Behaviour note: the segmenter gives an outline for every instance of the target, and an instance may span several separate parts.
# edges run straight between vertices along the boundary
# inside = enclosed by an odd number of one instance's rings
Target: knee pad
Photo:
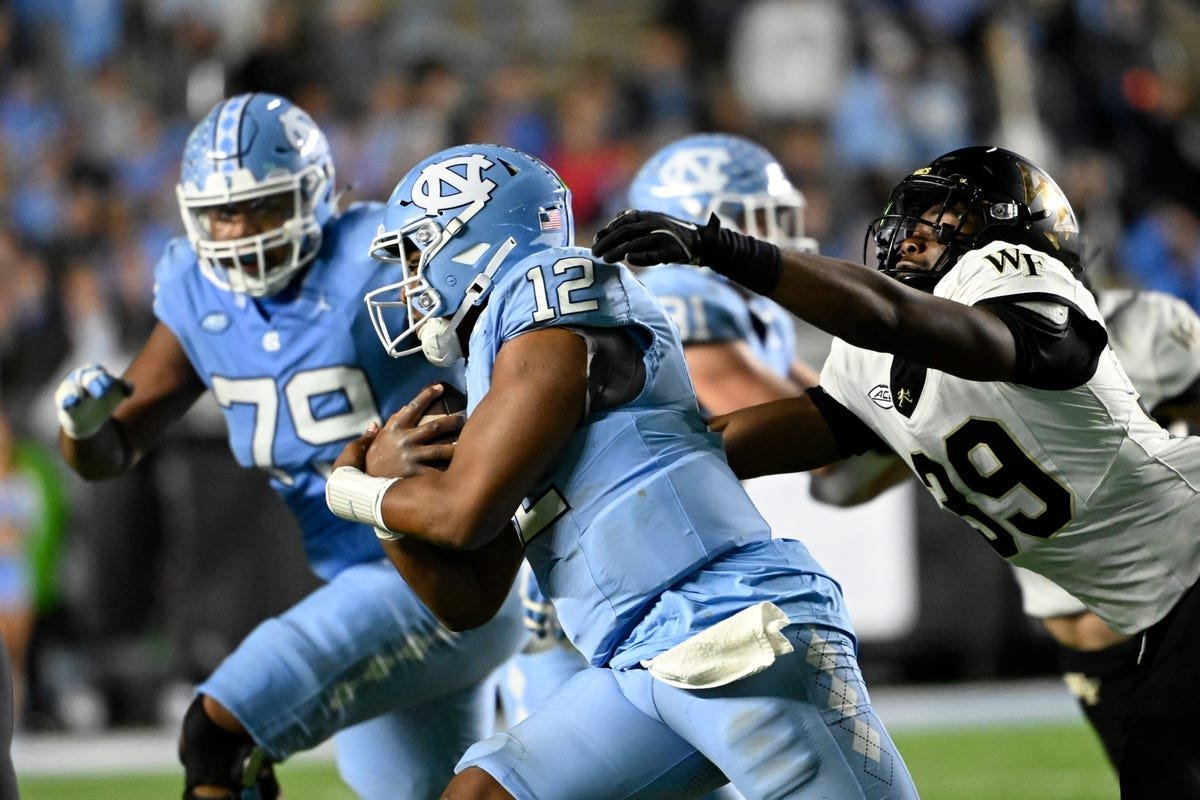
[[[279,787],[274,774],[272,763],[247,734],[230,732],[214,723],[202,707],[203,696],[197,696],[186,712],[179,741],[179,758],[185,769],[185,783],[184,800],[193,800],[196,786],[216,786],[229,790],[231,800],[242,799],[244,790],[255,790],[246,793],[257,800],[276,800],[279,795]]]

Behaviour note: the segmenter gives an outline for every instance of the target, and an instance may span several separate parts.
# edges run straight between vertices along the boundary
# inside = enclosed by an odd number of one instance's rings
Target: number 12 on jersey
[[[532,317],[534,322],[545,322],[559,317],[578,313],[594,311],[599,308],[599,302],[595,299],[581,300],[573,297],[573,293],[589,288],[595,283],[594,264],[590,259],[579,257],[571,257],[557,260],[551,267],[554,276],[562,276],[578,268],[580,275],[558,282],[554,294],[555,303],[552,307],[547,278],[543,266],[534,266],[525,273],[526,279],[532,284],[535,306]]]

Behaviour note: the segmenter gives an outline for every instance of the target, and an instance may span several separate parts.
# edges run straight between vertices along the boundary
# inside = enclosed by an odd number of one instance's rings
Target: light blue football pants
[[[280,616],[261,623],[197,690],[216,699],[236,716],[270,757],[280,760],[334,737],[339,772],[352,789],[365,800],[436,798],[452,777],[455,763],[471,744],[495,732],[495,669],[524,645],[528,635],[522,624],[520,600],[514,590],[495,619],[478,629],[456,634],[439,624],[386,560],[351,566]]]
[[[764,671],[714,690],[685,690],[661,683],[642,668],[622,671],[589,667],[577,673],[514,727],[471,747],[457,766],[458,771],[474,765],[487,771],[519,800],[616,800],[628,798],[668,800],[695,796],[723,782],[723,772],[748,800],[782,800],[786,798],[853,800],[911,800],[918,796],[907,768],[872,707],[858,667],[852,640],[841,632],[817,626],[792,624],[783,631],[795,647]]]

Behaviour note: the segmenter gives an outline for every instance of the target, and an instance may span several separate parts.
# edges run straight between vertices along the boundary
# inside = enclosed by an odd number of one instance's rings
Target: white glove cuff
[[[58,407],[58,420],[65,434],[73,440],[89,438],[97,433],[110,419],[113,411],[122,401],[125,395],[119,391],[108,391],[99,398],[90,398],[76,382],[69,378],[61,383],[55,392],[55,400]],[[63,407],[66,397],[75,395],[84,399],[69,411]]]
[[[384,496],[391,485],[401,479],[397,478],[383,478],[368,476],[355,467],[343,466],[333,471],[326,483],[326,500],[328,508],[338,517],[375,527],[377,533],[389,530],[382,518],[382,504]]]

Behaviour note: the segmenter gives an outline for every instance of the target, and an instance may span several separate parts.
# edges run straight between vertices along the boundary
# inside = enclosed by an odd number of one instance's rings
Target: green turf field
[[[909,765],[923,800],[1090,800],[1117,800],[1119,793],[1114,775],[1093,732],[1081,723],[1055,726],[988,728],[921,733],[904,731],[893,736]]]
[[[1011,800],[1024,797],[1033,800],[1117,800],[1117,786],[1093,733],[1081,724],[1030,727],[980,728],[953,731],[901,732],[894,736],[912,771],[924,800]],[[22,800],[154,800],[178,797],[182,787],[180,774],[170,773],[95,777],[20,777]],[[353,795],[340,783],[332,766],[322,763],[285,764],[280,770],[280,779],[288,800],[353,800]]]

